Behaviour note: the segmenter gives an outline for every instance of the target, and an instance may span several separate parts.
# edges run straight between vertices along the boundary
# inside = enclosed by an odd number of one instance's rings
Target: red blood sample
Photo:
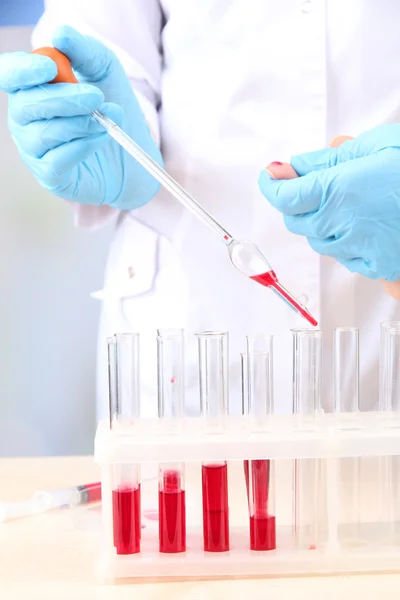
[[[89,503],[101,501],[101,486],[100,482],[96,483],[88,484],[77,487],[81,493],[81,503]]]
[[[163,472],[163,489],[159,489],[159,544],[160,552],[165,553],[174,553],[185,552],[186,548],[186,520],[185,491],[181,489],[180,471],[170,470]]]
[[[264,286],[268,287],[272,287],[276,289],[285,299],[290,305],[296,308],[296,310],[312,325],[317,327],[318,323],[312,315],[292,297],[288,293],[281,285],[278,280],[276,274],[272,270],[265,273],[259,275],[251,276],[250,278]]]
[[[229,550],[229,524],[228,491],[227,466],[226,464],[210,464],[202,466],[202,489],[203,511],[203,528],[204,550],[210,552],[223,552]]]
[[[250,549],[259,551],[276,549],[276,525],[274,516],[268,514],[269,483],[270,473],[270,460],[261,459],[261,460],[244,461],[244,468],[250,516]],[[250,488],[252,493],[250,499]]]
[[[259,516],[255,515],[250,517],[250,549],[257,551],[267,551],[276,549],[276,521],[275,516],[270,515],[264,516]]]
[[[117,550],[117,554],[132,554],[140,552],[141,525],[140,510],[140,485],[135,488],[130,488],[126,487],[117,489],[112,491],[113,517],[114,539],[114,545]]]

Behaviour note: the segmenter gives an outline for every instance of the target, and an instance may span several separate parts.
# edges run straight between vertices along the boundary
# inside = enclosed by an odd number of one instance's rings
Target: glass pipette
[[[103,126],[112,138],[116,141],[133,157],[166,189],[184,206],[189,210],[227,247],[232,264],[241,272],[258,283],[271,289],[290,307],[308,321],[311,325],[316,326],[317,322],[304,306],[299,303],[279,282],[277,277],[271,266],[256,245],[249,241],[238,241],[226,230],[174,179],[161,167],[131,138],[107,116],[98,110],[91,112],[94,119]],[[55,48],[47,47],[35,50],[35,53],[48,56],[57,63],[58,75],[52,82],[59,82],[78,83],[67,57]]]
[[[232,264],[240,271],[248,277],[261,284],[272,289],[277,295],[311,324],[316,326],[317,322],[304,306],[299,303],[279,282],[277,277],[271,266],[256,245],[249,241],[238,241],[212,217],[190,194],[160,166],[118,126],[110,119],[100,111],[96,110],[91,114],[121,146],[131,155],[150,173],[178,200],[200,220],[227,247]]]

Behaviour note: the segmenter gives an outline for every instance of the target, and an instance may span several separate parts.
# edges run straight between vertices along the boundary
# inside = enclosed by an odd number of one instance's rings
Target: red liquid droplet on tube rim
[[[272,270],[265,273],[259,275],[251,276],[250,278],[264,286],[268,287],[272,287],[276,289],[285,300],[299,312],[311,325],[316,326],[319,324],[312,315],[300,304],[291,296],[288,293],[281,285],[278,280],[276,274]]]
[[[227,464],[211,464],[202,466],[202,489],[203,511],[203,528],[204,550],[210,552],[224,552],[229,550],[229,524],[228,491]]]
[[[114,538],[114,544],[118,554],[134,554],[140,552],[141,525],[140,510],[140,485],[136,488],[122,488],[112,491],[113,518]]]
[[[163,475],[163,489],[159,491],[159,532],[160,552],[165,553],[176,553],[185,552],[186,548],[186,518],[185,491],[181,489],[181,483],[179,471],[166,471]]]

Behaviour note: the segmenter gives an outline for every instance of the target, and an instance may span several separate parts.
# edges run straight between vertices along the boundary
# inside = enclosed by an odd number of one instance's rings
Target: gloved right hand
[[[58,29],[53,38],[53,45],[69,58],[80,84],[60,83],[48,84],[57,74],[57,66],[49,57],[19,52],[0,55],[0,88],[9,94],[9,129],[23,160],[41,185],[61,198],[91,205],[107,205],[126,210],[137,208],[149,202],[159,189],[159,184],[150,174],[119,146],[89,114],[99,108],[121,127],[155,160],[162,166],[161,154],[151,134],[124,70],[114,53],[97,40],[80,34],[71,27],[63,26]]]
[[[380,125],[355,139],[348,136],[339,136],[332,141],[331,147],[340,149],[336,151],[322,150],[292,157],[291,164],[271,163],[261,175],[259,180],[262,191],[285,215],[285,222],[289,230],[295,233],[306,235],[312,248],[318,252],[335,258],[348,269],[373,279],[382,278],[387,293],[400,301],[399,235],[399,179],[398,174],[399,124]],[[290,183],[281,180],[293,180],[294,186],[289,190]],[[342,150],[341,146],[344,141],[346,150]]]

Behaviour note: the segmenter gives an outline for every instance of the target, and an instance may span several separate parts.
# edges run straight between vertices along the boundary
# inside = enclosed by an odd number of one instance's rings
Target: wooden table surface
[[[95,572],[98,559],[99,536],[95,528],[77,526],[76,520],[77,512],[57,511],[0,524],[0,600],[24,599],[85,600],[91,599],[180,600],[246,600],[250,598],[264,600],[298,600],[314,598],[321,600],[376,600],[382,596],[386,600],[400,600],[400,575],[379,575],[219,580],[137,583],[113,585],[103,585]],[[36,490],[61,488],[83,482],[97,481],[99,477],[99,471],[92,457],[67,457],[59,458],[0,459],[0,497],[2,501],[18,501],[27,499]]]

